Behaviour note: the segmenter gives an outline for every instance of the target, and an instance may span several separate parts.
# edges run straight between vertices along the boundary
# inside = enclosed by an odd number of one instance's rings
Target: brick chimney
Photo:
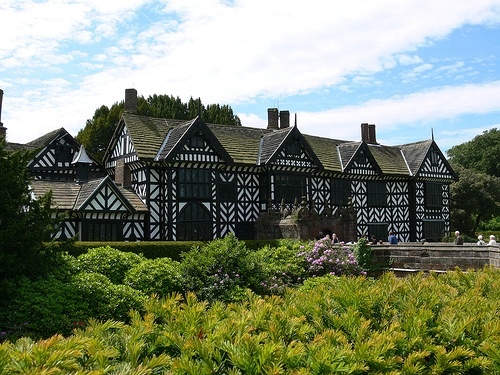
[[[1,121],[2,106],[3,96],[3,90],[0,89],[0,137],[6,138],[6,132],[7,128],[4,127],[2,122]]]
[[[273,130],[277,130],[278,128],[278,116],[279,116],[277,108],[269,108],[268,111],[268,125],[267,129]]]
[[[362,123],[361,126],[361,133],[362,141],[363,141],[369,144],[378,144],[376,140],[376,135],[375,124]]]
[[[280,111],[279,115],[280,121],[280,129],[288,128],[290,125],[290,112],[287,110],[282,110],[284,111]]]
[[[137,109],[137,90],[132,88],[130,89],[126,89],[125,92],[125,111],[129,112],[136,113]]]
[[[130,188],[131,186],[131,173],[130,169],[127,164],[126,166],[125,159],[121,158],[116,161],[115,172],[115,184],[120,185],[125,188]]]

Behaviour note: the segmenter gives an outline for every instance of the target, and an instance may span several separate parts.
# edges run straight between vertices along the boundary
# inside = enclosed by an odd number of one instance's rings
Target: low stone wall
[[[388,265],[388,268],[396,272],[417,272],[422,271],[426,272],[433,271],[441,272],[442,271],[453,270],[457,267],[463,270],[472,269],[479,269],[489,265],[497,267],[500,267],[500,248],[496,246],[479,246],[475,244],[471,244],[457,245],[445,243],[401,243],[397,245],[373,245],[372,263],[376,265]]]

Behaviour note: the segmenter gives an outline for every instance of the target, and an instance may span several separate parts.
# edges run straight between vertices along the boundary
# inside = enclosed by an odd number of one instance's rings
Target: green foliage
[[[73,285],[51,277],[35,280],[31,280],[25,277],[21,277],[10,281],[9,292],[9,304],[1,311],[2,315],[0,330],[5,331],[5,339],[14,340],[23,336],[29,336],[35,338],[48,337],[57,333],[66,334],[70,333],[75,323],[88,318],[89,305],[90,301],[81,299]]]
[[[142,255],[129,252],[123,252],[108,246],[90,249],[86,253],[77,257],[79,270],[87,272],[99,273],[106,276],[113,284],[122,284],[127,273],[131,268],[141,263],[145,259]]]
[[[472,140],[459,145],[454,146],[447,151],[447,154],[453,164],[457,164],[466,169],[470,169],[492,176],[500,177],[500,165],[498,156],[500,152],[500,131],[495,128],[483,132],[483,134],[477,136]]]
[[[132,267],[127,273],[124,280],[124,284],[142,292],[147,295],[156,294],[160,296],[164,296],[170,293],[182,291],[182,282],[180,270],[180,263],[168,258],[159,258],[154,260],[146,259]]]
[[[256,289],[259,293],[266,294],[273,294],[275,295],[284,293],[286,289],[301,284],[305,277],[307,277],[303,259],[297,255],[300,251],[301,242],[297,241],[283,239],[278,241],[277,246],[266,246],[255,252],[253,256],[257,264],[260,264],[261,274],[260,286]]]
[[[372,270],[373,266],[371,260],[373,248],[369,244],[366,238],[363,237],[358,240],[358,242],[352,246],[352,250],[357,260],[359,267],[365,271]]]
[[[500,369],[500,322],[496,314],[500,307],[500,269],[486,268],[482,270],[463,272],[458,270],[444,274],[416,275],[397,279],[393,273],[387,273],[377,280],[361,277],[336,277],[331,275],[308,280],[302,288],[287,291],[283,296],[260,297],[248,291],[239,303],[225,304],[221,302],[207,303],[188,293],[184,298],[176,294],[160,298],[149,298],[144,305],[145,313],[132,313],[128,325],[114,320],[101,321],[91,320],[69,337],[56,336],[37,342],[25,338],[17,341],[0,343],[0,373],[151,374],[331,374],[339,373],[368,374],[497,374]]]
[[[89,249],[108,246],[120,251],[140,254],[144,255],[145,258],[152,259],[163,257],[167,257],[177,261],[181,261],[181,254],[188,251],[194,246],[203,246],[207,241],[151,241],[129,242],[85,242],[76,242],[66,249],[68,253],[76,257],[87,252]]]
[[[137,113],[140,115],[162,118],[186,120],[193,119],[201,112],[201,117],[205,122],[229,125],[242,125],[238,116],[234,115],[231,107],[226,105],[212,104],[205,107],[199,99],[190,98],[189,103],[183,103],[179,97],[175,98],[172,96],[156,94],[145,99],[141,96],[137,98]],[[117,125],[125,108],[124,100],[119,103],[115,103],[109,108],[104,105],[96,110],[92,119],[88,119],[84,128],[80,130],[75,138],[79,142],[83,144],[86,150],[99,160],[102,160],[105,151],[108,146]]]
[[[459,176],[459,181],[452,184],[450,188],[451,196],[451,201],[450,203],[452,215],[451,226],[473,237],[481,221],[489,220],[500,212],[500,178],[481,173],[474,170],[457,167],[455,169]]]
[[[195,292],[199,298],[211,301],[217,299],[228,301],[238,299],[246,287],[255,287],[258,283],[260,272],[259,266],[254,260],[244,242],[238,240],[235,236],[231,234],[222,239],[215,240],[201,247],[195,247],[190,251],[184,254],[181,264],[181,271],[185,290]]]
[[[80,298],[88,303],[88,310],[77,321],[88,321],[90,317],[102,320],[114,319],[124,321],[128,321],[129,315],[131,309],[140,310],[144,301],[145,295],[129,286],[121,284],[119,285],[113,283],[104,275],[99,273],[81,272],[73,277],[72,282],[73,287],[76,293]]]
[[[29,175],[26,167],[33,154],[21,151],[10,153],[5,150],[5,139],[1,137],[0,142],[0,192],[0,278],[24,275],[34,277],[46,270],[40,266],[40,254],[43,250],[42,242],[50,240],[52,234],[56,232],[58,221],[52,218],[54,211],[51,207],[51,196],[47,195],[34,200],[29,188]]]

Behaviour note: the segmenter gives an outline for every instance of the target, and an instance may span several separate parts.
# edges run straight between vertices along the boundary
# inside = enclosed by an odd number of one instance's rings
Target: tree
[[[493,176],[471,169],[467,169],[459,165],[454,165],[454,169],[459,176],[459,180],[451,185],[451,206],[452,226],[457,229],[473,237],[481,221],[489,220],[500,212],[500,177]]]
[[[483,134],[477,136],[472,140],[456,146],[452,147],[447,153],[450,159],[450,161],[463,167],[487,174],[493,176],[500,177],[500,131],[495,128],[488,131],[484,131]]]
[[[41,267],[39,256],[43,250],[43,241],[48,241],[56,229],[58,220],[52,217],[54,212],[51,206],[51,194],[36,199],[32,196],[29,186],[29,177],[27,165],[33,154],[26,151],[18,151],[11,153],[5,150],[6,144],[5,139],[1,137],[0,142],[0,192],[0,251],[0,279],[21,274],[29,276],[39,272]]]
[[[142,96],[138,97],[137,110],[137,114],[142,115],[161,118],[186,120],[193,119],[200,113],[203,120],[209,123],[214,123],[228,125],[241,125],[240,119],[235,115],[230,107],[226,105],[212,104],[205,108],[199,99],[194,99],[191,97],[188,103],[183,103],[180,98],[166,95],[156,95],[156,94],[145,99]],[[84,145],[85,149],[100,161],[102,158],[125,107],[123,100],[119,103],[114,103],[110,109],[104,105],[96,110],[92,119],[87,120],[85,128],[79,131],[76,137],[77,141]]]

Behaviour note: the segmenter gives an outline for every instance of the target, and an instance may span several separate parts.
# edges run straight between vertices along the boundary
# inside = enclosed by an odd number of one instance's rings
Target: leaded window
[[[90,222],[83,222],[82,241],[96,241],[100,242],[107,241],[119,241],[123,240],[122,235],[122,223],[118,222],[104,222],[94,221]]]
[[[193,168],[180,168],[178,176],[179,182],[178,187],[179,197],[188,200],[205,200],[211,198],[211,171],[207,169]]]
[[[425,193],[426,205],[429,207],[442,207],[442,184],[439,183],[427,182],[425,186]]]
[[[285,203],[294,203],[296,198],[300,203],[302,196],[306,196],[306,183],[305,176],[297,174],[277,174],[274,179],[275,183],[275,202],[280,203],[284,199]]]
[[[341,179],[333,179],[331,182],[331,204],[335,206],[345,206],[348,204],[348,200],[350,195],[350,181]]]
[[[367,181],[367,201],[369,207],[387,207],[387,198],[386,183],[382,181]]]

